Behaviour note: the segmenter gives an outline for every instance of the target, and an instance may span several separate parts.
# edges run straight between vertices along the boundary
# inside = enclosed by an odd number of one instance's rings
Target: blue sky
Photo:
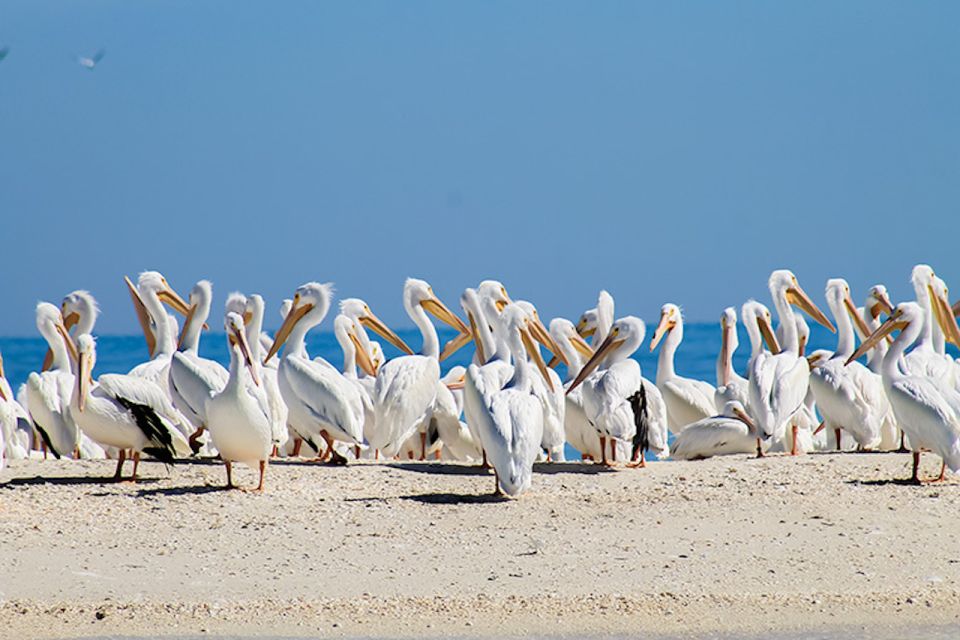
[[[3,222],[2,334],[31,334],[36,300],[58,300],[74,287],[93,290],[104,310],[100,332],[137,331],[121,276],[158,268],[184,294],[201,276],[213,280],[219,306],[228,290],[263,293],[272,307],[304,280],[335,281],[339,294],[364,297],[386,321],[406,326],[399,295],[407,275],[427,278],[448,302],[486,276],[502,279],[514,295],[536,301],[543,316],[577,316],[604,286],[617,297],[619,311],[654,319],[662,302],[679,302],[691,319],[715,321],[723,306],[766,295],[766,278],[772,268],[791,267],[817,301],[829,276],[847,276],[859,300],[868,285],[883,281],[896,299],[909,295],[908,270],[917,261],[929,261],[948,282],[959,282],[960,196],[960,4],[944,2],[574,2],[7,2],[0,9],[0,43],[12,48],[0,67],[0,216]],[[107,55],[92,73],[73,61],[102,47]]]

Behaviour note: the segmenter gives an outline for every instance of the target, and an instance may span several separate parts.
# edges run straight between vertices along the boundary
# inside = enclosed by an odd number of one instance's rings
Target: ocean
[[[719,323],[692,323],[684,325],[684,339],[677,352],[675,364],[678,375],[715,382],[715,364],[721,341]],[[98,335],[97,340],[97,361],[94,376],[106,373],[125,373],[148,358],[145,340],[139,335]],[[0,337],[0,345],[6,376],[14,390],[25,381],[30,372],[40,369],[47,347],[42,337]],[[307,335],[307,349],[312,357],[321,356],[337,367],[342,366],[342,352],[331,331],[316,330]],[[229,360],[224,332],[207,331],[200,340],[200,355],[220,362],[226,366]],[[634,357],[640,361],[644,377],[655,379],[658,350],[651,353],[648,347],[655,322],[648,325],[647,340]],[[809,350],[835,347],[837,337],[818,325],[812,325]],[[740,346],[734,357],[734,366],[743,376],[749,356],[749,340],[741,324],[739,328]],[[473,344],[469,344],[441,364],[444,373],[452,366],[469,364],[473,354]],[[420,337],[417,329],[405,329],[396,331],[413,349],[419,348]],[[388,359],[402,354],[385,341],[379,340]],[[439,330],[442,344],[456,335],[453,330]],[[558,371],[562,377],[566,374],[561,364]]]

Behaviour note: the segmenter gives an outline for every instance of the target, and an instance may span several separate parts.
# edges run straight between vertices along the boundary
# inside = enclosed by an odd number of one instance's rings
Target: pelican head
[[[889,298],[886,287],[881,284],[876,284],[871,287],[868,293],[866,307],[872,318],[875,319],[882,313],[889,315],[893,312],[893,306]]]
[[[774,300],[782,299],[806,312],[809,316],[832,332],[836,332],[836,328],[826,316],[813,302],[799,284],[796,277],[791,271],[784,269],[772,272],[768,282],[771,295]]]
[[[452,327],[461,333],[466,333],[470,330],[434,293],[431,286],[424,280],[409,278],[405,282],[403,299],[405,309],[414,318],[415,308],[420,307],[432,314],[436,318]]]
[[[726,402],[721,415],[727,418],[737,419],[744,423],[753,435],[757,432],[756,426],[752,419],[750,418],[741,402],[736,400]]]
[[[36,308],[36,325],[39,331],[50,344],[54,344],[58,340],[63,339],[67,348],[69,354],[75,361],[76,357],[76,348],[67,328],[64,323],[60,310],[52,304],[45,302],[39,302]]]
[[[744,324],[751,335],[756,336],[753,332],[755,327],[766,346],[771,353],[776,354],[780,353],[780,346],[772,327],[772,317],[768,308],[761,303],[755,300],[749,300],[741,307],[741,314]]]
[[[960,346],[960,328],[957,324],[956,318],[949,301],[949,291],[945,282],[934,275],[928,288],[933,315],[943,333],[946,340]]]
[[[495,304],[498,311],[502,311],[512,301],[506,290],[504,285],[499,281],[495,280],[484,280],[479,285],[476,290],[481,300],[489,300]]]
[[[555,390],[546,365],[535,342],[530,329],[531,320],[527,312],[518,305],[511,304],[505,307],[500,319],[515,358],[519,359],[526,353],[527,358],[535,364],[550,391]]]
[[[247,305],[248,299],[243,293],[237,292],[232,292],[227,297],[225,304],[225,313],[235,313],[243,317],[247,310]]]
[[[279,350],[287,340],[294,328],[298,325],[305,326],[307,330],[319,324],[328,313],[333,295],[333,283],[326,283],[309,282],[300,286],[296,291],[289,310],[284,319],[265,358],[264,363],[268,362]]]
[[[680,308],[676,304],[669,303],[662,305],[660,318],[659,322],[650,345],[650,352],[654,350],[664,336],[679,325],[682,326],[682,316]]]
[[[83,290],[75,290],[64,297],[61,304],[61,312],[65,326],[69,329],[81,322],[83,319],[85,327],[90,327],[86,331],[94,325],[99,312],[99,307],[94,297],[89,291]]]
[[[922,307],[914,302],[904,302],[897,305],[886,321],[875,331],[863,341],[859,347],[847,360],[845,364],[849,364],[862,356],[872,349],[884,338],[892,332],[898,329],[902,330],[912,326],[917,326],[923,322],[925,313]]]
[[[466,288],[460,298],[460,304],[466,315],[470,331],[459,334],[446,343],[438,359],[443,361],[469,342],[474,341],[476,346],[478,358],[483,365],[492,354],[486,354],[484,345],[479,337],[478,318],[485,318],[477,291],[472,288]]]
[[[610,358],[627,358],[639,348],[645,338],[646,326],[642,320],[633,316],[626,316],[614,322],[607,337],[594,353],[568,388],[566,392],[568,394],[583,382],[589,374],[599,367],[604,360]]]
[[[825,291],[825,296],[832,311],[836,317],[843,313],[847,314],[856,326],[857,329],[865,336],[871,333],[851,296],[851,291],[849,285],[845,279],[839,278],[828,279]]]
[[[558,346],[542,322],[536,309],[533,304],[525,300],[519,300],[512,303],[517,306],[526,314],[529,321],[528,327],[532,336],[541,344],[562,361],[566,365],[570,364],[563,352]]]
[[[367,303],[357,298],[349,298],[342,301],[340,305],[340,313],[363,326],[375,332],[406,354],[414,354],[413,350],[392,330],[374,314]],[[367,356],[366,349],[362,349]]]
[[[229,347],[234,353],[243,359],[243,363],[247,368],[255,385],[259,386],[260,382],[245,333],[245,325],[244,320],[241,314],[231,311],[226,314],[224,323]]]
[[[160,301],[165,303],[180,314],[185,316],[189,314],[190,306],[168,283],[163,275],[156,271],[146,271],[139,274],[137,288],[141,294],[148,293],[154,294]]]
[[[565,318],[555,318],[550,322],[549,331],[554,340],[558,343],[566,340],[586,362],[593,356],[593,351],[590,346],[577,331],[573,323]]]

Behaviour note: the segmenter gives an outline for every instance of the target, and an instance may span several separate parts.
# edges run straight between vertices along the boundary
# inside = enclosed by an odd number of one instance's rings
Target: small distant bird
[[[0,61],[1,61],[6,58],[9,53],[11,47],[7,46],[2,46],[4,47],[0,47]]]
[[[100,48],[93,56],[89,57],[81,56],[77,58],[78,63],[82,66],[92,71],[95,67],[102,59],[106,51]]]

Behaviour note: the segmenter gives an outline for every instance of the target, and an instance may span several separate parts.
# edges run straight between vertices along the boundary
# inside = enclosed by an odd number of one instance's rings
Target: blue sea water
[[[693,323],[684,326],[684,339],[676,355],[676,368],[679,375],[715,382],[715,364],[721,341],[719,323]],[[145,342],[142,336],[97,335],[97,360],[95,376],[105,373],[125,373],[148,358]],[[0,348],[7,378],[14,390],[25,381],[30,372],[39,370],[47,348],[45,341],[38,337],[0,337]],[[321,356],[336,366],[342,365],[342,352],[331,331],[316,330],[307,336],[307,347],[311,357]],[[200,343],[200,355],[228,365],[229,359],[224,333],[211,331],[204,334]],[[648,340],[635,355],[641,364],[643,374],[651,380],[655,379],[658,351],[650,352]],[[820,348],[834,348],[836,337],[818,325],[813,325],[808,350]],[[734,357],[734,366],[741,374],[745,374],[749,351],[749,340],[740,325],[740,347]],[[473,355],[473,345],[467,345],[441,364],[444,371],[455,365],[468,365]],[[420,336],[416,328],[396,331],[414,350],[420,347]],[[381,344],[388,358],[402,354],[392,346],[381,339]],[[440,330],[441,345],[456,335],[452,330]],[[565,372],[561,364],[558,370],[563,378]]]

